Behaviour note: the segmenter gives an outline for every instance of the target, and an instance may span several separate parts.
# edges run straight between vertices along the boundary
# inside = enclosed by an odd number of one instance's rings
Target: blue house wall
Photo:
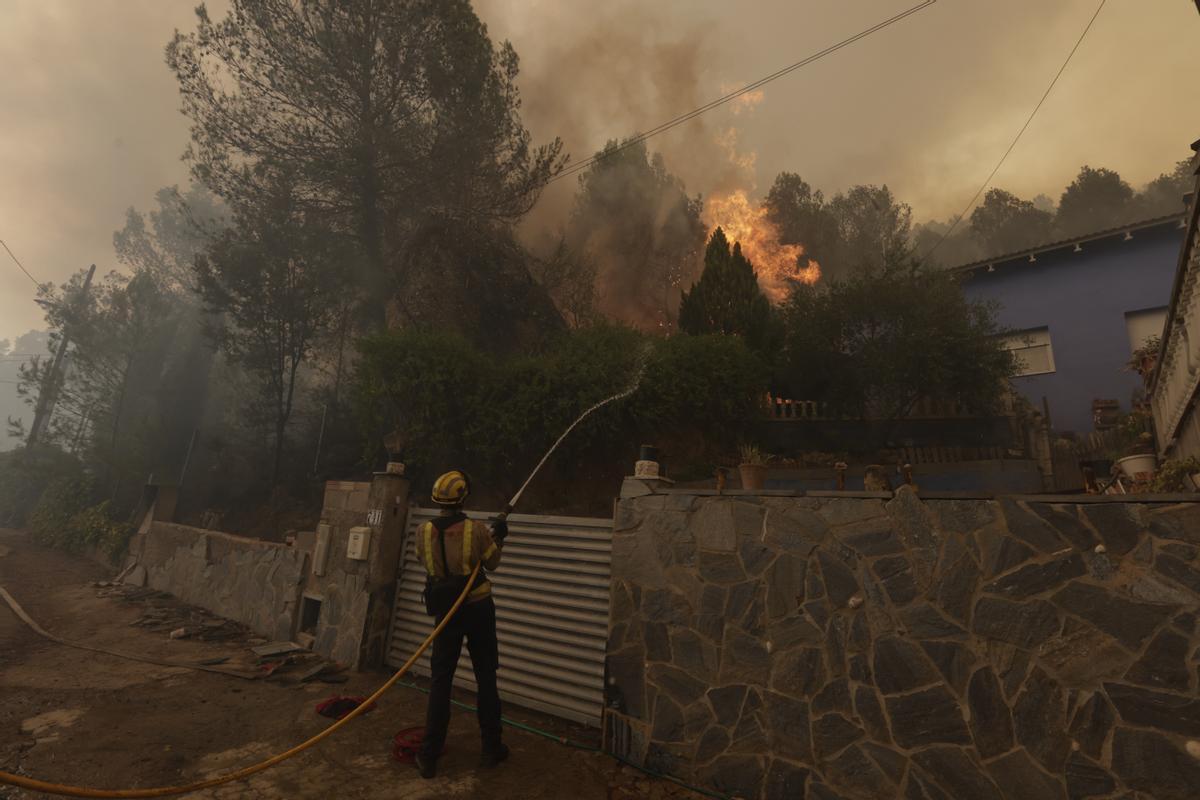
[[[1048,327],[1055,369],[1052,373],[1015,378],[1013,386],[1038,408],[1047,399],[1054,429],[1084,433],[1093,429],[1092,402],[1095,398],[1116,399],[1127,412],[1141,377],[1123,369],[1131,354],[1126,313],[1167,306],[1183,234],[1176,219],[1145,228],[1132,228],[1132,238],[1126,241],[1124,231],[1097,239],[1081,241],[1082,250],[1076,253],[1074,242],[1034,252],[1037,261],[1029,262],[1029,253],[992,263],[961,268],[968,297],[998,302],[1000,324],[1015,331]]]

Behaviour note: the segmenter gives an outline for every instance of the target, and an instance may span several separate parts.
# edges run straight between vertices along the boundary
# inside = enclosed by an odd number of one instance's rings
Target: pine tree
[[[742,253],[740,244],[736,243],[731,247],[722,229],[718,227],[712,235],[706,248],[704,268],[699,280],[682,296],[679,315],[679,327],[690,335],[719,334],[742,336],[751,348],[761,351],[767,346],[772,309],[768,300],[759,286],[751,263]]]

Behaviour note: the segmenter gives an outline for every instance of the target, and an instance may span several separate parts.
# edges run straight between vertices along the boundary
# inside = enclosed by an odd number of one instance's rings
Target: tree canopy
[[[251,201],[243,200],[235,210],[233,224],[195,264],[198,287],[207,308],[216,315],[209,331],[222,352],[254,376],[257,390],[247,398],[246,409],[252,419],[272,430],[271,484],[278,479],[287,426],[294,404],[297,377],[302,364],[311,356],[320,338],[330,330],[338,310],[336,291],[344,275],[338,238],[311,221],[296,197],[291,175],[282,171],[258,177],[263,191]]]
[[[512,222],[528,211],[547,179],[562,166],[560,141],[534,147],[519,117],[518,58],[508,42],[495,48],[468,0],[234,0],[225,19],[213,20],[203,5],[197,8],[197,31],[177,34],[167,47],[167,62],[178,80],[184,113],[192,120],[192,143],[186,154],[196,178],[228,201],[253,193],[264,162],[284,169],[294,178],[296,200],[340,233],[352,236],[363,265],[364,295],[380,321],[391,284],[385,273],[406,263],[398,259],[413,232],[430,218],[447,217],[478,223]]]
[[[839,271],[838,259],[841,242],[837,221],[829,211],[823,193],[818,189],[814,189],[796,173],[782,172],[777,176],[764,201],[769,220],[778,230],[781,243],[803,246],[807,256],[817,261],[827,277],[836,276]]]
[[[694,278],[707,229],[700,218],[701,200],[688,196],[681,181],[667,170],[660,154],[651,155],[643,142],[619,144],[611,140],[597,156],[598,160],[580,174],[578,189],[563,245],[594,270],[596,308],[603,316],[648,330],[667,331],[672,327],[681,289]]]
[[[970,219],[970,231],[983,242],[989,252],[999,254],[1028,248],[1051,240],[1054,218],[1051,213],[1037,208],[1032,201],[1023,200],[1005,190],[992,188],[987,192],[982,203],[972,212]]]
[[[769,219],[779,231],[781,243],[803,245],[806,254],[818,262],[826,279],[839,279],[863,272],[886,271],[906,263],[911,254],[910,243],[912,229],[911,210],[908,205],[899,201],[887,186],[857,185],[826,200],[821,191],[812,189],[798,174],[783,171],[778,175],[765,200]]]
[[[1059,202],[1057,224],[1068,235],[1080,235],[1116,226],[1129,220],[1135,193],[1117,172],[1104,168],[1094,169],[1084,164],[1075,180],[1064,190]]]
[[[195,288],[193,268],[195,259],[224,226],[225,209],[218,199],[201,185],[192,184],[182,194],[176,186],[164,187],[155,193],[156,208],[144,214],[132,207],[127,210],[125,226],[113,235],[114,252],[118,261],[136,273],[149,272],[167,289],[187,295]]]
[[[1151,181],[1138,193],[1116,171],[1084,165],[1071,183],[1063,192],[1057,205],[1044,193],[1027,200],[1001,188],[990,188],[981,203],[972,212],[968,224],[954,225],[954,220],[927,222],[914,228],[913,243],[916,256],[944,266],[966,263],[1153,218],[1183,212],[1183,197],[1196,185],[1191,160],[1177,162],[1174,168]]]
[[[1195,178],[1191,160],[1180,160],[1170,172],[1161,174],[1149,183],[1136,199],[1144,216],[1151,217],[1182,212],[1184,208],[1183,197],[1195,188]]]
[[[993,410],[1007,379],[1013,373],[1012,355],[1002,346],[993,307],[967,299],[953,277],[942,271],[896,270],[884,275],[859,275],[844,281],[797,288],[782,309],[784,341],[777,360],[777,382],[793,397],[822,401],[838,412],[886,420],[899,419],[923,398],[957,401],[978,413]]]

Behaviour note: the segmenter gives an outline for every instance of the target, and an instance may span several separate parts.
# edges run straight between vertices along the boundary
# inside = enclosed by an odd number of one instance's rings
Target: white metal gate
[[[523,515],[509,516],[509,533],[498,570],[490,575],[496,606],[500,655],[499,690],[504,701],[598,727],[601,719],[605,650],[608,628],[612,519]],[[412,508],[409,514],[387,658],[391,666],[399,668],[432,630],[432,619],[426,615],[421,597],[426,573],[415,557],[416,528],[439,513],[434,509]],[[454,685],[474,691],[475,687],[469,656],[464,645]],[[417,674],[429,676],[429,650],[413,666]],[[486,521],[495,513],[469,512],[470,518]]]

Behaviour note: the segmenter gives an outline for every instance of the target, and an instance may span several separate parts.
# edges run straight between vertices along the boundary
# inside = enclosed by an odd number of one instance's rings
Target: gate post
[[[402,473],[393,471],[389,462],[389,471],[375,473],[370,487],[368,505],[368,522],[371,532],[368,562],[367,589],[369,596],[366,623],[359,655],[360,668],[382,666],[386,652],[408,514],[410,482]]]

